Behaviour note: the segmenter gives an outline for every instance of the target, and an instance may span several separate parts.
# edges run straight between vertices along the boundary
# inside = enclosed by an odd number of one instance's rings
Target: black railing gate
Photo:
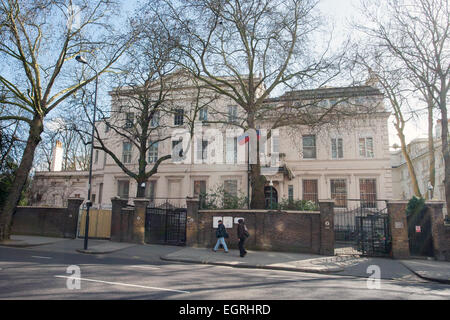
[[[335,253],[339,255],[348,254],[355,254],[365,256],[388,256],[391,250],[391,238],[389,224],[389,219],[385,202],[377,200],[372,201],[360,200],[346,200],[341,207],[336,207],[334,219],[335,233]]]
[[[179,207],[180,204],[175,205],[167,201],[157,204],[153,201],[152,201],[147,208],[146,214],[145,231],[145,242],[153,244],[186,245],[186,226],[187,208]]]

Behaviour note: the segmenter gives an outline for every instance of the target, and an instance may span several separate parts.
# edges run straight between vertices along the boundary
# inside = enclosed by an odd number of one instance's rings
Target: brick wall
[[[195,205],[191,211],[188,204],[187,246],[213,247],[217,240],[213,226],[213,217],[233,217],[233,227],[226,229],[230,237],[226,240],[229,247],[234,249],[238,248],[237,226],[234,222],[235,218],[243,218],[250,234],[245,245],[248,249],[307,253],[324,254],[334,255],[333,215],[322,212],[302,212],[286,211],[278,212],[263,210],[195,210]],[[324,210],[333,210],[332,206],[323,206]]]
[[[13,216],[11,233],[18,235],[31,235],[56,237],[75,238],[77,229],[79,208],[84,199],[68,199],[68,208],[36,207],[17,207]]]

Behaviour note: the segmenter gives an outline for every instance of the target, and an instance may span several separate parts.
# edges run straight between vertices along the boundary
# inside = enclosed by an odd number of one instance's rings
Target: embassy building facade
[[[200,90],[188,77],[179,74],[174,76],[165,103],[171,111],[155,113],[149,125],[154,130],[148,139],[152,141],[146,155],[149,171],[158,159],[166,155],[173,157],[160,163],[156,174],[152,175],[145,184],[145,197],[152,199],[171,199],[181,205],[186,197],[197,197],[203,192],[210,192],[222,186],[228,194],[248,196],[251,191],[249,183],[249,163],[256,163],[257,159],[253,141],[259,140],[259,158],[262,174],[267,177],[266,195],[275,201],[304,199],[316,202],[323,199],[336,199],[336,207],[346,207],[348,199],[392,199],[392,181],[388,135],[388,118],[390,113],[385,110],[382,95],[378,89],[370,85],[295,91],[287,92],[279,97],[266,99],[267,110],[281,110],[285,107],[310,103],[326,109],[338,103],[340,110],[350,110],[352,105],[371,106],[371,112],[348,113],[347,117],[340,115],[338,121],[315,125],[301,124],[292,114],[292,125],[286,124],[278,127],[266,117],[257,124],[258,132],[245,132],[241,125],[246,113],[231,99],[224,95],[218,95],[204,88]],[[103,142],[130,171],[137,172],[139,151],[135,144],[124,137],[117,128],[131,128],[136,124],[139,112],[127,94],[122,94],[125,88],[111,91],[111,116],[96,123],[97,131]],[[93,157],[92,195],[93,207],[110,209],[112,197],[128,198],[130,202],[136,197],[138,185],[135,180],[129,177],[105,151],[95,149]],[[87,172],[54,172],[36,172],[33,187],[34,205],[53,206],[63,206],[69,197],[80,197],[87,199]],[[189,139],[191,131],[194,139]]]

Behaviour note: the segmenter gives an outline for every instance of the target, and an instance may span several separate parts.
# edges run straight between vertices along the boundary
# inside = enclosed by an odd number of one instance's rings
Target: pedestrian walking
[[[228,248],[225,241],[225,238],[228,238],[229,236],[224,225],[223,224],[222,220],[219,220],[218,223],[218,227],[216,231],[216,236],[218,239],[213,251],[216,252],[219,247],[219,245],[222,245],[225,251],[225,253],[228,253]]]
[[[239,223],[238,226],[237,235],[239,239],[239,243],[240,257],[244,257],[247,253],[247,252],[244,247],[244,243],[245,241],[249,236],[249,234],[246,226],[243,219],[239,219],[238,222]]]

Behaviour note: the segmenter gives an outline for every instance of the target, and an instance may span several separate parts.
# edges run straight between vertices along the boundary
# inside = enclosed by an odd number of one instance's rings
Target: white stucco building
[[[280,106],[320,99],[322,105],[340,103],[342,108],[355,104],[376,104],[376,112],[358,114],[340,119],[338,123],[324,125],[312,128],[308,126],[282,127],[272,133],[271,137],[264,142],[264,129],[271,129],[272,123],[259,123],[262,152],[261,156],[262,172],[273,185],[272,193],[278,201],[282,199],[301,199],[314,200],[336,198],[338,206],[346,206],[346,199],[358,199],[370,197],[374,199],[391,199],[393,194],[387,123],[389,115],[383,104],[383,97],[378,89],[368,86],[329,88],[288,92],[280,97],[267,99],[266,104]],[[233,131],[237,127],[233,124],[242,114],[242,110],[228,97],[220,96],[198,113],[197,121],[220,121],[224,123],[210,123],[196,129],[199,134],[187,150],[187,141],[183,140],[186,159],[177,163],[172,159],[162,162],[156,174],[150,177],[146,185],[146,196],[152,198],[185,198],[223,185],[230,193],[247,195],[250,190],[248,182],[247,144],[240,144],[243,132]],[[111,198],[117,196],[131,199],[136,196],[137,183],[124,173],[111,157],[101,150],[94,150],[92,197],[95,206],[109,207]],[[160,114],[158,120],[162,130],[172,136],[152,147],[148,154],[149,165],[163,155],[172,154],[180,137],[171,133],[188,128],[187,123],[177,111],[169,114]],[[138,150],[112,130],[107,128],[104,122],[99,122],[97,127],[109,148],[132,170],[137,170]],[[50,173],[36,172],[35,191],[39,192],[39,185],[52,184],[56,178],[70,185],[75,177],[79,183],[85,183],[85,191],[75,190],[68,195],[86,198],[87,182],[87,172],[77,174],[66,172]],[[187,80],[173,88],[169,98],[174,110],[180,110],[181,114],[189,115],[195,93],[192,83]],[[114,123],[134,121],[133,105],[116,94],[111,94],[112,115],[107,121]],[[41,197],[37,204],[51,204],[56,188]],[[204,90],[200,99],[205,101],[214,94]]]

